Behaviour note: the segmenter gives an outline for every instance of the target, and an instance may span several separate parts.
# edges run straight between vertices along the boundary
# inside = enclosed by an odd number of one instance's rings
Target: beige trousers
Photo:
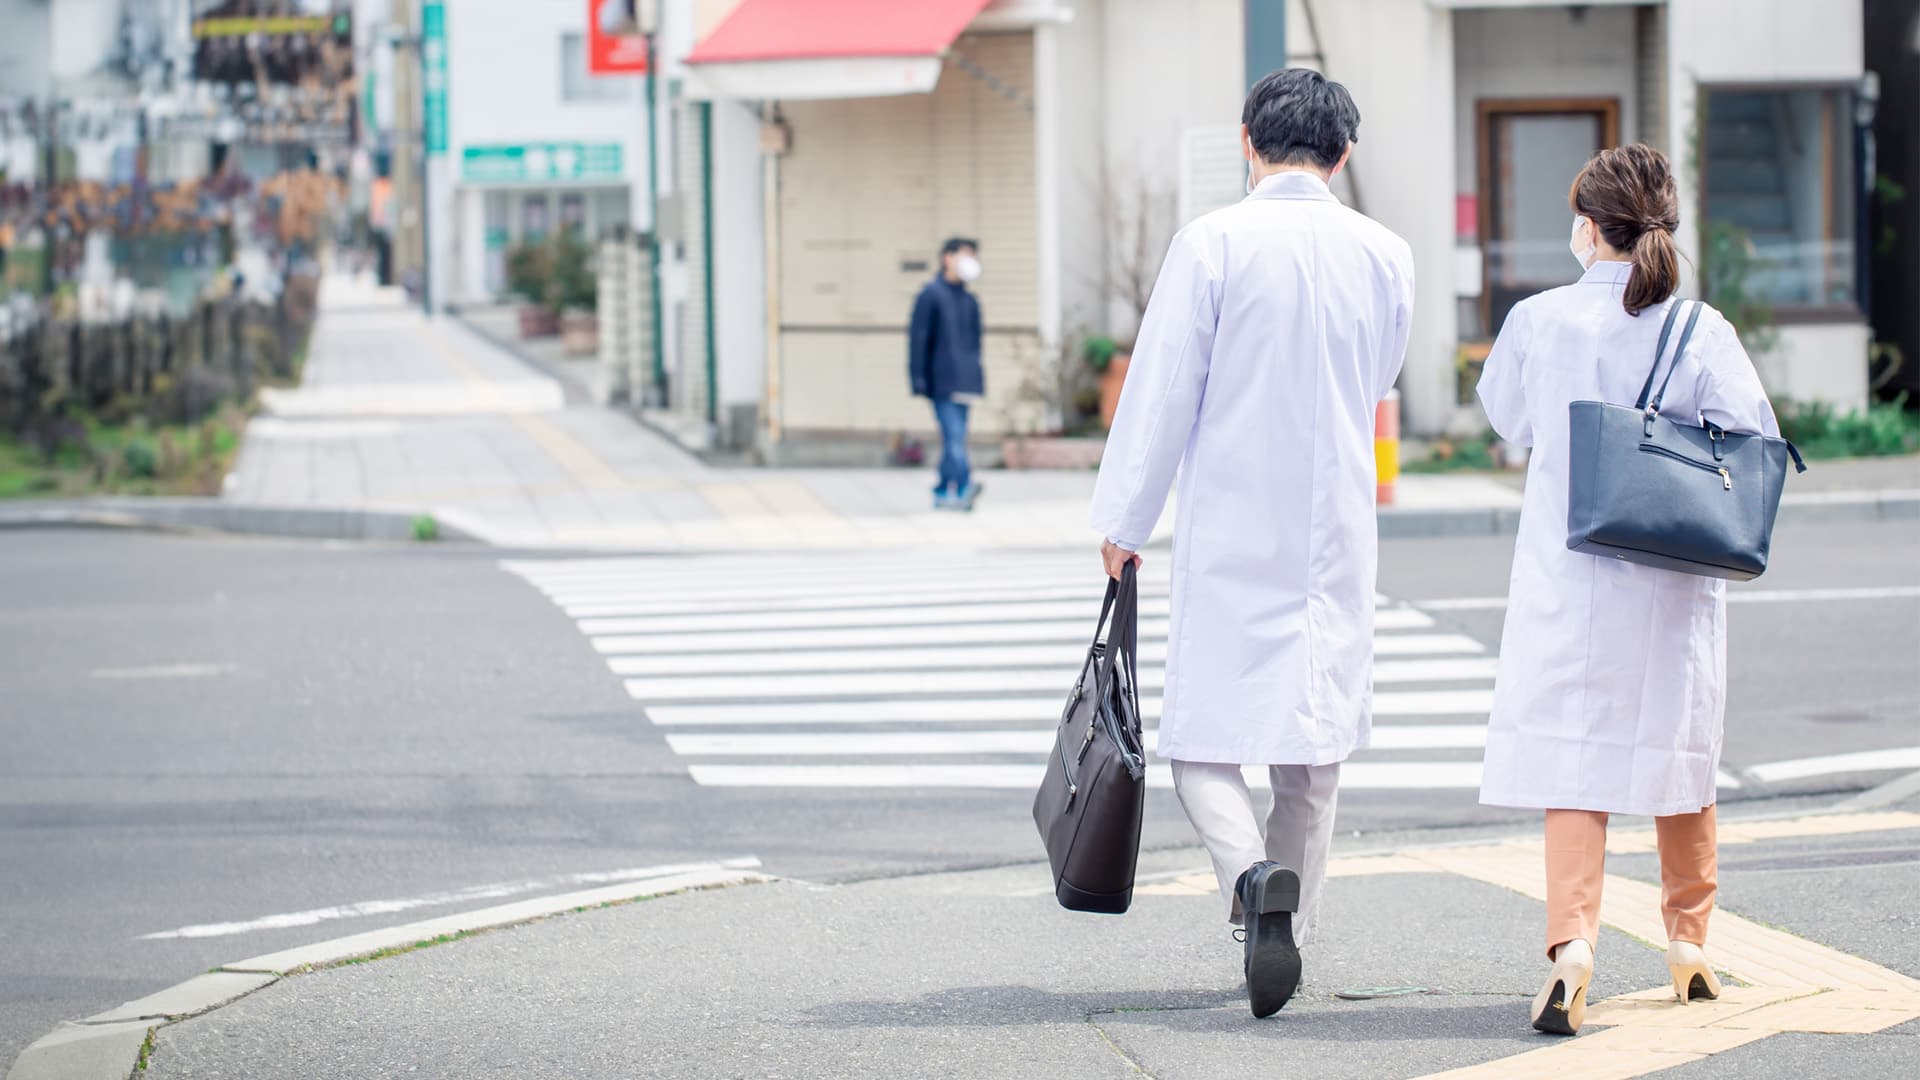
[[[1577,810],[1546,810],[1545,831],[1547,898],[1547,946],[1549,958],[1558,945],[1578,938],[1597,943],[1608,819],[1605,813]],[[1717,889],[1717,837],[1715,808],[1710,805],[1697,813],[1655,818],[1663,893],[1662,911],[1669,940],[1703,945]]]
[[[1272,860],[1298,873],[1302,887],[1300,909],[1292,924],[1296,943],[1304,945],[1313,933],[1326,874],[1336,808],[1339,763],[1321,766],[1267,765],[1274,801],[1262,827],[1241,765],[1173,761],[1172,769],[1176,793],[1213,863],[1231,923],[1240,924],[1245,919],[1233,889],[1241,874],[1257,861]]]

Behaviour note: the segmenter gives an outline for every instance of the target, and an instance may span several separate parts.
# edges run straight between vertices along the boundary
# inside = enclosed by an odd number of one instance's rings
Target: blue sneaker
[[[965,489],[953,498],[954,508],[964,512],[972,512],[978,497],[984,492],[984,485],[974,482],[970,482]]]
[[[952,510],[960,509],[961,504],[957,498],[944,489],[934,491],[932,507],[935,511]]]

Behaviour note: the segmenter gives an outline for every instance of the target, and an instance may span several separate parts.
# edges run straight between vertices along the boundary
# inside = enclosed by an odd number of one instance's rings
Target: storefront
[[[477,300],[497,296],[506,290],[506,255],[511,248],[567,231],[586,241],[631,222],[631,191],[624,167],[624,147],[619,143],[571,142],[482,144],[463,146],[456,195],[461,225],[455,244],[459,252],[462,299]]]

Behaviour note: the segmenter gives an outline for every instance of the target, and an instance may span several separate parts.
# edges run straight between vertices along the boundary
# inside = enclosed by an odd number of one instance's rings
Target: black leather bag
[[[1705,306],[1697,302],[1675,301],[1658,339],[1653,366],[1634,408],[1590,401],[1571,402],[1568,548],[1574,551],[1706,577],[1748,581],[1764,572],[1789,458],[1802,473],[1807,466],[1787,439],[1729,433],[1703,421],[1699,427],[1661,417],[1659,409]],[[1662,354],[1683,307],[1692,309],[1676,346],[1666,379],[1654,392]]]
[[[1122,914],[1130,907],[1143,815],[1146,773],[1137,690],[1137,629],[1138,589],[1135,568],[1129,563],[1119,580],[1110,580],[1094,640],[1063,712],[1047,771],[1033,804],[1034,820],[1048,854],[1059,903],[1070,910]],[[1110,614],[1113,622],[1101,641]]]

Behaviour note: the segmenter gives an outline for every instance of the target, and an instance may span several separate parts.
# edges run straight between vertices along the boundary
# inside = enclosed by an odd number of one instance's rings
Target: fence
[[[36,315],[0,337],[0,433],[26,433],[43,422],[85,413],[114,418],[139,414],[170,421],[193,421],[228,399],[248,401],[261,381],[288,381],[294,377],[313,321],[317,283],[309,277],[291,277],[275,303],[229,298],[199,302],[187,315],[139,314],[110,321]]]

